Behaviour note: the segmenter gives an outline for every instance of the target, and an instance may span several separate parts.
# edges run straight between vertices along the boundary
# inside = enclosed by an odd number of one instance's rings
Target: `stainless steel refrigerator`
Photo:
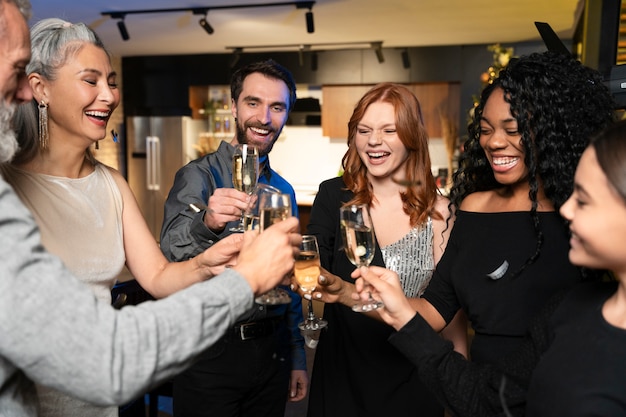
[[[175,174],[177,170],[190,161],[196,158],[197,152],[194,147],[201,133],[207,130],[207,121],[193,119],[187,116],[165,117],[151,117],[135,116],[127,118],[126,122],[128,171],[127,175],[130,186],[136,197],[143,214],[156,240],[159,241],[163,219],[164,203],[173,184]]]

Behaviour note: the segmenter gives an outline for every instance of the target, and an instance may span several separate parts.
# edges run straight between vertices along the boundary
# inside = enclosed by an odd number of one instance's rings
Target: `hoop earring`
[[[48,105],[42,100],[38,106],[39,114],[39,146],[41,151],[47,150],[49,143],[48,120]]]

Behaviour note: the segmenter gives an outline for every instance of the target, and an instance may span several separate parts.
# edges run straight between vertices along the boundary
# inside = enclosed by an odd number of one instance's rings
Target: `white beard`
[[[16,108],[16,104],[7,105],[3,99],[0,103],[0,163],[10,162],[18,149],[18,142],[12,126],[12,119]]]

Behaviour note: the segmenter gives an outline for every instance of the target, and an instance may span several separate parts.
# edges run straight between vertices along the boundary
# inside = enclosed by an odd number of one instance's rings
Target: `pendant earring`
[[[98,150],[99,150],[99,141],[96,141],[95,144],[95,149]]]
[[[49,143],[48,122],[48,105],[42,100],[38,106],[39,114],[39,146],[41,151],[46,151],[48,147]]]

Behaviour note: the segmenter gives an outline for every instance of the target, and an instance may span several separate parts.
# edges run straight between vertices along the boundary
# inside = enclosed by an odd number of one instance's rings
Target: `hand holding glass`
[[[267,192],[260,196],[259,205],[259,224],[261,233],[273,224],[284,220],[291,216],[291,199],[289,194],[277,193],[271,193]],[[255,303],[266,305],[287,304],[291,302],[291,298],[287,291],[280,288],[274,288],[263,295],[262,294],[255,299]]]
[[[340,208],[340,223],[345,253],[350,262],[358,268],[369,266],[374,256],[375,250],[375,237],[373,225],[367,205],[352,205]],[[369,299],[366,303],[353,305],[352,310],[359,312],[367,312],[382,307],[384,303],[374,300],[369,293]]]
[[[304,293],[311,295],[317,285],[320,274],[320,261],[318,244],[315,236],[309,235],[303,235],[299,254],[296,259],[294,270],[294,279],[297,284]],[[308,298],[308,311],[307,318],[298,325],[305,336],[308,332],[318,330],[327,326],[328,322],[315,316],[312,299]]]
[[[256,147],[246,144],[240,144],[236,146],[232,161],[232,177],[234,188],[247,194],[252,195],[256,187],[259,174],[258,152]],[[237,232],[244,232],[244,216],[245,212],[242,212],[240,223],[237,227],[230,229],[230,231]]]
[[[264,195],[271,194],[280,194],[281,190],[269,185],[259,183],[251,197],[250,203],[244,213],[243,222],[244,230],[253,230],[260,227],[259,221],[260,213],[260,201],[262,200]]]

